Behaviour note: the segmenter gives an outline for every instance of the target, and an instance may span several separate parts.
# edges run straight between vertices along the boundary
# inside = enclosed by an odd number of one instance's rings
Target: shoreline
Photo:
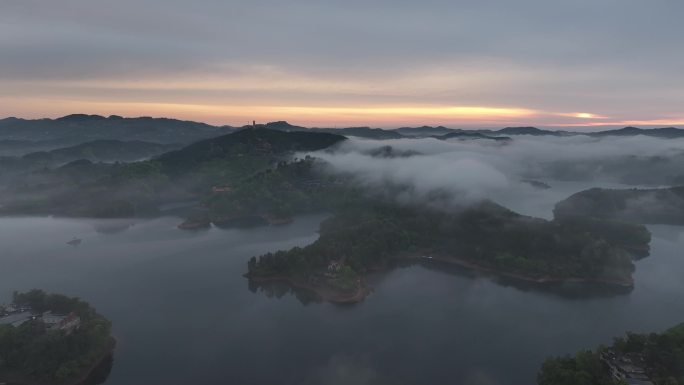
[[[284,276],[253,276],[246,274],[243,276],[253,282],[260,283],[272,283],[277,282],[284,283],[294,288],[310,291],[317,295],[322,301],[338,304],[353,304],[363,301],[373,290],[363,284],[363,281],[359,282],[355,291],[351,293],[340,291],[332,288],[320,287],[302,283],[290,277]]]
[[[220,228],[247,228],[267,226],[282,226],[290,224],[294,222],[294,217],[285,217],[279,218],[263,214],[253,215],[232,216],[210,219],[209,216],[200,218],[187,218],[176,227],[181,230],[202,230],[211,228],[213,226]]]
[[[94,364],[90,366],[82,376],[72,383],[74,385],[87,385],[86,382],[98,367],[111,355],[113,355],[117,342],[115,338],[110,336],[110,340],[107,347],[99,358]]]
[[[440,255],[435,255],[430,258],[424,258],[422,254],[418,255],[403,256],[398,258],[407,261],[435,261],[465,268],[474,271],[498,276],[536,284],[561,284],[565,283],[596,284],[601,284],[626,288],[630,288],[634,287],[634,279],[630,277],[628,280],[620,280],[593,278],[567,277],[544,276],[538,277],[529,276],[521,273],[509,272],[494,268],[485,266],[462,258],[451,257]]]
[[[546,276],[536,277],[514,272],[508,272],[494,268],[481,265],[465,259],[440,255],[434,255],[430,258],[425,258],[424,254],[400,255],[395,258],[400,261],[419,262],[438,262],[467,269],[474,272],[500,277],[513,279],[518,281],[540,285],[553,284],[594,284],[610,286],[626,289],[635,287],[633,277],[624,280],[612,279]],[[320,287],[302,283],[288,276],[252,276],[248,274],[242,275],[253,282],[259,283],[282,282],[296,289],[306,290],[315,294],[323,301],[338,304],[354,304],[362,301],[374,290],[364,285],[363,281],[360,281],[356,291],[352,293],[343,292],[327,287]],[[373,269],[373,272],[387,272],[392,268],[386,266],[378,269]]]

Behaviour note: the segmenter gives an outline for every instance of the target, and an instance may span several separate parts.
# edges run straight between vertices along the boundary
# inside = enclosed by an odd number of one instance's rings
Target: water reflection
[[[273,281],[261,282],[247,279],[248,290],[255,294],[264,295],[270,299],[281,299],[288,295],[294,296],[302,305],[306,305],[323,302],[317,294],[309,290],[294,287],[284,282]]]
[[[609,284],[572,282],[562,283],[538,283],[475,270],[436,260],[426,260],[424,261],[404,261],[394,263],[388,271],[369,274],[366,280],[373,290],[373,286],[380,284],[391,275],[392,270],[420,266],[426,270],[466,279],[474,279],[483,278],[501,287],[514,289],[523,292],[537,292],[541,294],[555,296],[567,299],[574,299],[578,300],[594,298],[610,298],[630,294],[635,288]],[[247,279],[248,290],[253,293],[263,295],[270,299],[281,299],[290,295],[295,297],[301,304],[306,305],[325,302],[314,292],[310,290],[294,287],[285,282],[279,281],[258,281]]]
[[[565,296],[452,267],[439,267],[428,263],[403,266],[369,278],[368,284],[377,290],[363,302],[347,308],[317,302],[315,295],[280,284],[257,285],[244,278],[249,257],[314,242],[323,216],[296,219],[292,225],[241,230],[210,229],[202,232],[184,232],[177,229],[178,217],[139,221],[124,231],[108,234],[96,233],[93,221],[51,218],[0,218],[0,302],[7,302],[4,294],[36,287],[84,298],[111,320],[118,343],[114,367],[103,366],[102,375],[108,385],[223,384],[272,384],[291,385],[314,384],[533,384],[540,362],[550,355],[560,355],[598,346],[629,330],[637,332],[661,331],[684,320],[684,281],[680,278],[684,268],[682,228],[649,226],[653,233],[652,256],[636,262],[635,289],[629,295],[580,297]],[[78,248],[69,247],[65,242],[75,235],[85,240]]]
[[[416,263],[429,270],[441,272],[446,274],[468,278],[485,278],[501,286],[506,287],[513,288],[523,292],[537,292],[569,299],[606,298],[629,294],[635,289],[633,287],[596,283],[566,282],[560,283],[540,283],[518,279],[501,275],[474,270],[439,261],[421,261]]]

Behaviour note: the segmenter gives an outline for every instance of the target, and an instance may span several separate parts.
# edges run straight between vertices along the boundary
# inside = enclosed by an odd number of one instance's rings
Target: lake
[[[249,256],[309,244],[317,238],[317,228],[324,215],[298,217],[292,225],[241,230],[212,230],[186,233],[175,228],[180,219],[169,217],[147,220],[94,220],[33,217],[25,218],[0,218],[0,302],[8,301],[11,291],[38,288],[84,298],[113,322],[113,331],[118,343],[107,385],[230,384],[393,384],[532,385],[543,358],[596,347],[629,330],[639,332],[661,331],[684,320],[684,256],[684,228],[668,226],[649,226],[653,233],[652,256],[637,262],[636,287],[629,295],[572,297],[502,284],[488,278],[443,271],[419,264],[372,277],[369,282],[376,291],[359,305],[343,306],[310,302],[282,287],[253,291],[243,276]],[[75,248],[65,243],[76,236],[84,241]]]

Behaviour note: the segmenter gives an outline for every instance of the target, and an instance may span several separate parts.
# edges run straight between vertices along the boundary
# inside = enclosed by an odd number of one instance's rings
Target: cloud
[[[490,199],[527,214],[548,217],[553,204],[577,191],[597,185],[607,187],[627,187],[625,183],[646,183],[653,174],[665,181],[670,174],[662,170],[681,170],[684,165],[684,139],[661,139],[643,136],[595,138],[583,135],[567,137],[516,136],[512,141],[506,144],[486,140],[444,141],[431,138],[378,141],[351,138],[333,152],[318,152],[312,154],[326,161],[333,172],[352,176],[356,181],[376,191],[387,192],[399,186],[403,191],[397,198],[406,201],[438,200],[440,204],[460,205],[467,202]],[[395,153],[419,153],[412,156],[382,157],[374,156],[372,151],[390,145]],[[538,189],[527,183],[529,179],[544,181],[554,187],[548,190]]]
[[[606,122],[670,120],[684,101],[680,63],[684,61],[684,52],[679,47],[684,28],[677,18],[684,10],[684,3],[673,1],[652,3],[635,0],[576,1],[559,4],[541,0],[429,1],[289,1],[262,0],[250,2],[205,0],[194,1],[124,0],[113,3],[73,0],[49,2],[34,0],[5,0],[0,17],[0,96],[11,97],[19,92],[31,116],[42,116],[50,104],[41,98],[47,93],[52,101],[97,102],[102,106],[142,99],[151,114],[173,115],[175,105],[229,106],[223,113],[198,112],[194,118],[219,123],[243,122],[244,118],[235,116],[235,106],[306,107],[342,108],[364,106],[372,108],[476,106],[515,108],[544,112],[534,116],[511,115],[507,122],[522,124],[583,124],[581,117],[557,115],[586,112],[612,118]],[[382,112],[371,115],[357,114],[337,117],[336,124],[394,124],[399,120],[408,123],[476,124],[458,115],[400,116],[395,121]],[[320,115],[297,120],[296,112],[277,117],[317,125],[333,121]],[[13,115],[15,106],[1,106],[0,114]],[[649,28],[643,28],[643,20],[649,20]]]

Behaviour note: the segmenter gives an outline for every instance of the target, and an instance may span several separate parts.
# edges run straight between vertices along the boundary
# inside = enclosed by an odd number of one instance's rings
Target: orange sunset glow
[[[0,70],[0,117],[52,118],[74,113],[109,115],[172,117],[223,125],[242,125],[247,122],[284,120],[306,126],[370,126],[443,125],[470,127],[513,125],[557,126],[664,125],[680,125],[684,94],[677,66],[681,50],[667,47],[678,43],[669,23],[658,23],[659,45],[644,45],[638,58],[622,59],[630,52],[609,41],[620,34],[638,41],[641,37],[634,14],[625,14],[622,23],[609,22],[595,6],[584,11],[572,26],[555,18],[556,10],[548,4],[523,9],[539,16],[538,23],[519,23],[500,12],[473,7],[473,14],[486,14],[487,23],[475,23],[454,4],[419,20],[412,16],[420,10],[407,2],[387,8],[369,7],[360,12],[332,3],[315,10],[297,5],[290,8],[274,3],[266,7],[211,4],[201,18],[186,17],[196,11],[183,4],[165,9],[173,24],[161,17],[143,18],[122,10],[104,9],[88,2],[73,0],[61,7],[41,5],[39,13],[27,2],[12,2],[0,16],[2,28]],[[648,61],[649,54],[660,59]]]

